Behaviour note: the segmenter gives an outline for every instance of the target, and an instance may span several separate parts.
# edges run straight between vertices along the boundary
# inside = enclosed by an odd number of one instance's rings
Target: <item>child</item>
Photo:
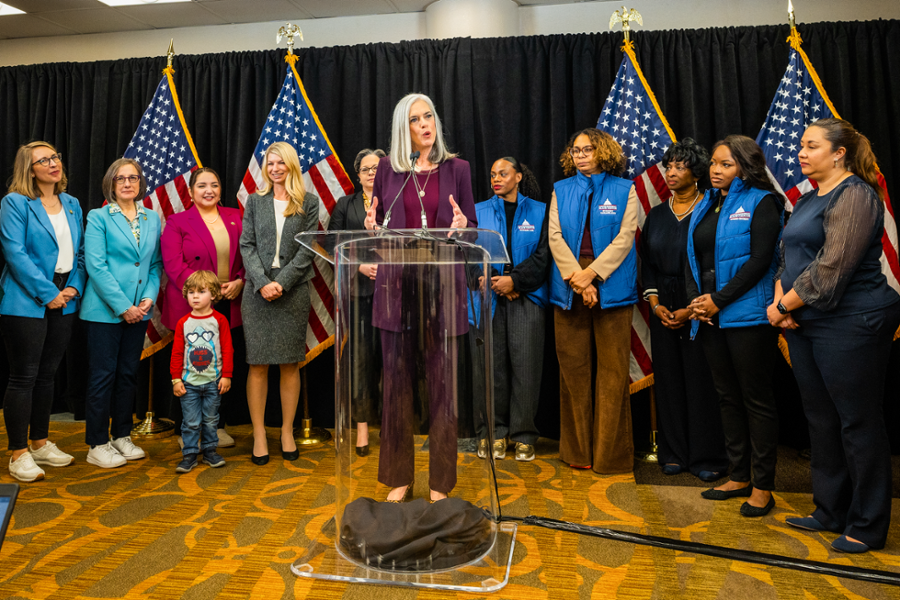
[[[230,391],[233,363],[233,350],[229,324],[223,315],[212,309],[212,303],[222,298],[221,289],[217,276],[210,271],[201,270],[190,275],[184,284],[182,292],[192,309],[190,313],[179,320],[175,329],[170,370],[172,374],[174,395],[180,397],[183,415],[182,436],[184,444],[182,460],[176,468],[177,473],[188,473],[197,463],[198,454],[202,451],[202,461],[213,467],[222,467],[226,462],[216,451],[218,441],[217,430],[220,395]],[[199,437],[203,439],[203,448],[199,448]]]

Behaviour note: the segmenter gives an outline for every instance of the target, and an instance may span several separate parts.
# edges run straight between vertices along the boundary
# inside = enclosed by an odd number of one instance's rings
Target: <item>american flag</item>
[[[665,183],[664,170],[661,160],[666,150],[675,142],[675,138],[653,94],[638,65],[631,41],[625,43],[623,60],[598,121],[597,128],[610,134],[621,145],[627,161],[626,176],[633,179],[640,202],[635,243],[639,242],[641,231],[647,215],[652,208],[671,197],[671,193]],[[634,308],[631,337],[630,377],[632,394],[653,384],[649,324],[649,305],[641,299]]]
[[[756,140],[763,150],[770,173],[789,201],[786,209],[791,210],[798,198],[816,187],[814,183],[802,174],[798,158],[801,138],[806,128],[816,120],[834,117],[839,117],[809,59],[800,46],[802,41],[795,28],[788,39],[792,47],[788,65],[770,108],[765,122]],[[897,253],[897,231],[894,215],[883,176],[879,172],[879,182],[884,191],[885,206],[884,231],[882,238],[883,253],[881,258],[882,270],[891,286],[900,293],[900,266]]]
[[[286,59],[290,66],[279,94],[268,116],[237,196],[242,208],[248,197],[264,184],[261,170],[266,149],[274,142],[281,141],[291,144],[297,152],[304,173],[303,177],[306,190],[319,198],[319,230],[326,229],[337,198],[353,192],[354,188],[326,135],[294,67],[295,55],[289,54]],[[322,257],[315,256],[313,265],[315,273],[312,283],[311,306],[306,338],[306,363],[333,343],[334,326],[333,269]]]
[[[145,207],[153,210],[159,215],[163,228],[169,215],[188,209],[192,205],[188,183],[192,171],[201,165],[181,111],[172,77],[174,70],[170,66],[164,70],[165,75],[160,82],[148,107],[142,117],[135,133],[123,156],[133,159],[140,163],[148,184],[148,195],[142,200]],[[172,334],[160,321],[166,278],[164,277],[147,332],[142,358],[149,356],[166,345],[172,338]]]

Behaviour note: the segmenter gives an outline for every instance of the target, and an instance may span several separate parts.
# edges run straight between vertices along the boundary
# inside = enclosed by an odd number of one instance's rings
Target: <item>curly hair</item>
[[[569,152],[573,146],[576,139],[581,135],[587,135],[594,146],[594,153],[593,157],[601,171],[618,177],[625,171],[626,163],[625,157],[621,147],[612,136],[595,128],[586,128],[575,133],[571,136],[559,159],[564,173],[568,177],[575,175],[577,169],[573,159]]]
[[[205,270],[198,270],[191,274],[187,279],[182,289],[182,296],[186,299],[190,291],[201,291],[206,288],[211,294],[213,304],[224,298],[221,291],[221,285],[216,274],[211,271]]]
[[[662,160],[662,164],[665,168],[672,162],[683,162],[685,166],[690,169],[694,177],[698,180],[702,179],[708,172],[709,168],[710,156],[708,152],[705,148],[690,137],[686,137],[669,147],[664,154]]]
[[[718,147],[723,146],[728,148],[739,169],[739,177],[749,186],[772,193],[780,198],[782,197],[769,178],[766,168],[765,156],[762,150],[753,139],[742,135],[730,135],[715,144],[712,148],[713,154]]]
[[[498,159],[506,161],[510,163],[516,172],[522,174],[522,179],[518,185],[518,191],[524,196],[541,202],[541,194],[539,185],[536,178],[531,170],[514,157],[510,156],[505,156]]]

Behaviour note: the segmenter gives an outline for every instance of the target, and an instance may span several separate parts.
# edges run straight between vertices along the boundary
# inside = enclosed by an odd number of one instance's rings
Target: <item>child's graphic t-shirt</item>
[[[178,321],[174,334],[173,348],[170,369],[173,379],[181,378],[186,384],[198,386],[218,381],[222,377],[231,378],[233,367],[233,350],[229,323],[222,314],[214,310],[209,316],[197,317],[190,313]]]

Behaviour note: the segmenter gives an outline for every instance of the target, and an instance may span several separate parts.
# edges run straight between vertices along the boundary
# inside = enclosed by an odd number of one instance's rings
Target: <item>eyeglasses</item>
[[[32,163],[32,166],[39,164],[43,167],[47,167],[52,162],[59,164],[62,162],[62,155],[60,152],[49,157],[42,158]]]
[[[377,166],[373,166],[371,167],[364,167],[359,170],[359,174],[363,176],[365,176],[369,174],[370,173],[374,175],[377,171]]]
[[[136,175],[130,175],[128,176],[116,176],[114,179],[115,183],[120,185],[127,181],[128,183],[135,184],[140,182],[140,177]]]
[[[595,147],[591,146],[586,146],[582,148],[576,147],[570,148],[569,153],[572,157],[585,156],[590,156],[595,152]]]

